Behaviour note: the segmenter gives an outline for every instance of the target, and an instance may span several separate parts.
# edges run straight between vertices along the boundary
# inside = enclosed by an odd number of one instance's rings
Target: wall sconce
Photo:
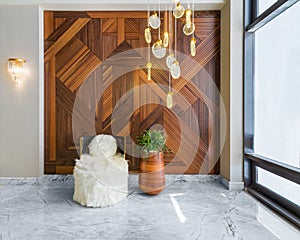
[[[16,83],[17,86],[21,86],[23,83],[22,74],[23,76],[24,70],[24,65],[26,62],[26,60],[18,58],[9,58],[8,61],[8,71],[12,78]]]

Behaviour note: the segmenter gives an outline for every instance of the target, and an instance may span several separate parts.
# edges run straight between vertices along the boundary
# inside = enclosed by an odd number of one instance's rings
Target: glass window
[[[258,167],[257,168],[257,183],[258,183],[266,187],[272,191],[284,197],[294,203],[300,206],[300,185],[283,178],[267,171]]]
[[[258,0],[258,15],[259,15],[269,8],[271,6],[276,2],[279,0]]]
[[[300,39],[300,29],[299,25],[300,19],[300,1],[277,17],[260,29],[255,32],[255,53],[254,102],[255,115],[254,126],[254,152],[265,157],[271,158],[296,167],[300,167]]]

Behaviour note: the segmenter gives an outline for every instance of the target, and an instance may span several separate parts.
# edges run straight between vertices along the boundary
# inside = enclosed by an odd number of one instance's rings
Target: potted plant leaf
[[[164,189],[165,183],[164,163],[163,156],[163,152],[166,148],[166,140],[165,136],[163,132],[158,130],[145,130],[138,138],[138,143],[141,147],[143,152],[143,157],[140,162],[139,185],[140,189],[144,192],[151,195],[155,195],[160,193]]]

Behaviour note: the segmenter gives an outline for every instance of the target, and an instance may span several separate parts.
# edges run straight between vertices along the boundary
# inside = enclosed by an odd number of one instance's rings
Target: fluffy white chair
[[[114,205],[127,197],[128,193],[128,164],[122,155],[116,154],[117,147],[116,140],[113,136],[107,135],[99,135],[94,137],[88,147],[90,154],[82,154],[80,160],[76,160],[76,164],[74,170],[74,182],[75,188],[73,200],[79,203],[83,206],[92,207],[102,207]]]

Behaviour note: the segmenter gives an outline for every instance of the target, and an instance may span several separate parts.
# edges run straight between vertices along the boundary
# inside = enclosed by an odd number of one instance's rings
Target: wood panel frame
[[[127,48],[146,47],[143,37],[143,30],[146,25],[147,12],[79,12],[57,11],[52,12],[46,11],[45,16],[45,136],[45,174],[59,174],[72,173],[72,168],[74,164],[74,159],[78,156],[76,151],[79,146],[72,144],[70,128],[71,124],[70,115],[72,111],[72,105],[79,87],[88,75],[92,75],[96,79],[100,73],[94,72],[114,51],[122,51]],[[191,166],[184,172],[197,174],[204,163],[201,173],[219,174],[219,163],[214,163],[209,159],[216,158],[214,150],[219,148],[218,137],[214,136],[212,131],[208,130],[213,127],[219,128],[219,107],[209,89],[207,90],[196,89],[187,81],[182,78],[177,81],[173,81],[173,85],[176,90],[189,98],[190,104],[198,107],[198,114],[208,115],[202,119],[206,124],[200,127],[206,132],[200,140],[196,158],[191,160]],[[195,23],[205,26],[197,40],[197,52],[201,52],[195,58],[203,67],[208,66],[208,71],[214,71],[216,84],[219,88],[220,74],[220,62],[220,11],[204,11],[196,13]],[[96,107],[96,125],[97,133],[111,133],[111,116],[116,99],[112,96],[119,96],[127,89],[148,83],[145,68],[120,77],[126,82],[124,90],[120,89],[115,92],[118,87],[115,83],[106,90],[100,103],[89,106],[82,102],[80,108],[83,116],[87,115],[90,107]],[[177,126],[166,108],[151,105],[143,107],[143,111],[135,110],[130,121],[137,127],[131,130],[133,137],[154,124],[163,124],[166,118],[171,122],[170,129]],[[189,62],[183,60],[182,69],[192,79],[202,70],[189,65]],[[167,74],[154,69],[152,83],[167,83]],[[153,96],[164,101],[166,94],[158,85],[151,85]],[[185,166],[185,159],[182,159],[170,167],[170,173],[181,173]],[[139,172],[139,158],[130,157],[130,172]],[[110,77],[111,67],[104,67],[103,78],[103,83],[94,83],[97,88],[101,87]],[[178,101],[175,108],[181,109],[184,124],[185,103]],[[134,97],[134,105],[138,104],[143,93],[137,92]],[[92,124],[88,118],[76,119],[83,124]],[[186,42],[180,40],[181,51],[188,49]],[[165,157],[168,164],[174,156],[173,152]],[[187,132],[194,133],[189,127],[183,124]],[[103,41],[111,41],[104,48]],[[208,145],[213,145],[213,149],[208,152]],[[179,22],[178,28],[182,28],[183,22]],[[208,113],[212,116],[210,122]],[[213,110],[209,113],[208,108]],[[77,53],[72,55],[72,51]]]

